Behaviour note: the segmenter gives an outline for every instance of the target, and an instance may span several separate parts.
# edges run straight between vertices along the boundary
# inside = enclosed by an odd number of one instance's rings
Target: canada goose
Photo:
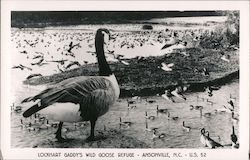
[[[32,68],[30,68],[21,64],[17,65],[19,66],[13,66],[12,69],[21,69],[22,70],[26,69],[30,71],[32,71]]]
[[[19,53],[26,54],[27,54],[27,51],[25,50],[23,51],[22,51]]]
[[[157,138],[160,139],[162,139],[166,137],[166,134],[164,133],[157,134],[157,130],[155,130],[157,129],[153,130],[153,134],[152,138],[153,140]]]
[[[36,59],[40,58],[43,59],[45,57],[42,55],[37,55],[32,58],[32,59]]]
[[[148,117],[147,112],[145,112],[145,118],[150,120],[154,120],[155,118],[155,116],[149,116]]]
[[[199,105],[193,106],[195,105],[190,105],[190,110],[194,110],[192,109],[198,110],[203,109],[203,106],[197,106]]]
[[[69,45],[69,49],[67,50],[69,53],[73,53],[71,51],[73,48],[77,46],[80,47],[80,43],[74,44],[74,46],[72,40]]]
[[[172,95],[170,90],[165,90],[165,93],[161,95],[163,98],[172,102],[175,103],[175,100],[173,99],[173,95]]]
[[[119,62],[123,63],[125,65],[129,65],[129,63],[123,60],[119,60]]]
[[[30,132],[31,131],[35,131],[35,129],[36,128],[32,127],[32,123],[30,121],[27,126],[26,124],[26,129]]]
[[[234,112],[234,108],[233,108],[223,105],[224,108],[226,112],[230,113]]]
[[[43,122],[39,124],[38,131],[46,129],[47,130],[51,127],[51,123],[50,125],[48,120],[47,119],[45,123],[43,120]]]
[[[136,101],[135,100],[131,100],[127,99],[127,102],[128,106],[136,103]]]
[[[235,134],[234,126],[232,126],[232,132],[231,137],[232,145],[235,144],[237,144],[237,140],[238,140],[237,136]]]
[[[146,97],[146,102],[150,103],[151,104],[157,102],[154,100],[148,100]]]
[[[110,36],[109,30],[105,29],[98,29],[96,33],[95,40],[95,45],[98,63],[99,67],[99,76],[82,76],[70,78],[62,81],[54,85],[43,91],[37,95],[25,99],[21,102],[26,102],[40,100],[37,104],[34,105],[24,112],[23,115],[24,117],[28,117],[35,113],[39,111],[42,113],[47,115],[48,119],[53,119],[57,121],[60,121],[58,129],[56,133],[56,137],[58,141],[62,141],[66,140],[61,136],[61,131],[63,122],[73,122],[90,121],[91,125],[91,130],[90,135],[86,140],[94,140],[94,130],[97,118],[105,114],[114,103],[118,99],[120,92],[119,86],[115,77],[112,73],[104,55],[104,36],[108,34]]]
[[[168,110],[167,115],[168,113],[168,119],[177,120],[180,118],[177,116],[172,117],[170,116],[170,112]]]
[[[234,102],[232,103],[236,102],[236,97],[233,97],[231,93],[229,99],[230,97],[230,101]]]
[[[26,78],[27,80],[35,77],[42,77],[42,74],[32,74],[30,75]]]
[[[20,113],[22,110],[22,106],[16,106],[15,105],[14,110],[16,113]]]
[[[204,117],[210,118],[212,115],[212,113],[208,112],[206,113],[204,113]]]
[[[228,104],[230,104],[234,111],[234,105],[233,100],[230,99],[228,102]]]
[[[206,144],[210,149],[214,149],[216,147],[224,147],[224,146],[210,138],[209,133],[209,131],[206,131],[207,135],[206,136]]]
[[[186,100],[186,98],[183,94],[183,90],[182,86],[179,86],[175,88],[176,89],[172,91],[171,94],[181,99]]]
[[[228,111],[224,108],[219,108],[221,109],[215,109],[214,112],[217,113],[226,113]]]
[[[167,108],[163,109],[159,109],[159,108],[158,104],[157,106],[156,110],[157,108],[157,113],[161,113],[166,114],[168,113],[168,109]]]
[[[32,63],[30,64],[33,65],[39,65],[37,66],[41,65],[44,60],[44,58],[41,58],[38,62]]]
[[[126,126],[128,129],[132,124],[132,122],[126,121],[122,121],[121,117],[120,116],[119,121],[120,126]]]
[[[230,56],[228,55],[223,55],[221,58],[223,61],[230,62]]]
[[[135,100],[141,100],[141,97],[139,96],[134,96],[130,99]]]
[[[172,44],[167,43],[169,44],[165,44],[161,49],[162,51],[164,49],[172,46],[176,44],[174,43],[170,43]]]
[[[68,69],[75,65],[79,67],[80,66],[82,65],[77,61],[72,61],[72,62],[68,64],[65,68],[66,69]]]
[[[185,122],[183,120],[182,127],[182,128],[188,132],[190,132],[191,128],[192,127],[186,126],[185,127]]]
[[[202,73],[204,76],[209,76],[210,75],[209,71],[205,68],[203,68]]]
[[[146,123],[145,130],[146,131],[151,132],[158,129],[157,127],[153,127],[149,128],[148,126],[148,122],[146,121],[145,125]]]
[[[201,131],[200,137],[200,141],[203,145],[205,148],[207,146],[206,141],[207,138],[205,134],[205,128],[202,128]]]
[[[26,128],[32,125],[30,124],[32,123],[25,123],[24,124],[23,119],[20,119],[21,128]]]
[[[65,59],[61,59],[63,60],[56,60],[46,61],[49,62],[53,62],[57,63],[61,65],[64,65],[66,61],[69,61]]]
[[[235,124],[236,123],[240,120],[238,118],[234,117],[234,112],[232,112],[232,120]]]
[[[161,63],[161,67],[157,67],[160,68],[165,71],[170,72],[168,71],[172,71],[172,68],[170,68],[174,66],[174,64],[173,63],[167,64],[163,62]]]

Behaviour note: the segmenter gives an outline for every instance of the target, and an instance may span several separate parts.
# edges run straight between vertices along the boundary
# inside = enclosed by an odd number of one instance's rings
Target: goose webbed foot
[[[88,142],[95,141],[95,137],[94,136],[90,136],[85,140]]]
[[[58,142],[64,142],[69,141],[61,136],[57,135],[56,135],[56,138]]]

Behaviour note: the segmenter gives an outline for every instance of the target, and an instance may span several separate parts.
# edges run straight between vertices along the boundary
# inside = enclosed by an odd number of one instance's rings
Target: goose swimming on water
[[[200,141],[203,145],[205,148],[207,146],[206,141],[207,138],[205,134],[205,128],[202,128],[201,131],[200,137]]]
[[[210,149],[214,149],[216,147],[224,147],[224,146],[210,138],[209,133],[209,131],[206,131],[207,135],[205,135],[206,137],[206,141],[205,139],[206,144]]]
[[[101,116],[105,114],[118,98],[120,93],[119,85],[106,60],[104,53],[104,36],[108,35],[110,38],[110,32],[106,29],[98,29],[95,36],[95,45],[99,70],[99,76],[82,76],[70,78],[62,81],[34,96],[24,99],[22,102],[36,101],[37,103],[24,112],[23,115],[24,117],[28,117],[35,113],[39,111],[44,114],[49,118],[47,119],[52,119],[56,121],[60,121],[58,129],[56,133],[56,138],[60,141],[66,141],[61,135],[61,133],[63,122],[72,122],[90,121],[91,125],[91,129],[90,136],[86,139],[89,141],[94,140],[94,130],[97,119]]]

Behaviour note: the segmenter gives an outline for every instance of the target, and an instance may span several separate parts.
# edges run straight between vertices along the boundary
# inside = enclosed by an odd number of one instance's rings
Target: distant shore
[[[83,11],[85,12],[77,11],[65,11],[67,12],[59,11],[12,11],[11,14],[11,27],[22,28],[41,28],[55,26],[79,25],[88,24],[124,24],[145,21],[149,20],[153,18],[179,17],[186,17],[207,16],[219,16],[224,15],[220,12],[212,11],[182,11],[184,12],[176,11]]]

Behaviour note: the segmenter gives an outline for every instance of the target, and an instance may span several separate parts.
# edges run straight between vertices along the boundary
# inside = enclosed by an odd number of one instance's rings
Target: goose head
[[[204,135],[205,133],[205,128],[202,128],[201,130],[201,134]]]

